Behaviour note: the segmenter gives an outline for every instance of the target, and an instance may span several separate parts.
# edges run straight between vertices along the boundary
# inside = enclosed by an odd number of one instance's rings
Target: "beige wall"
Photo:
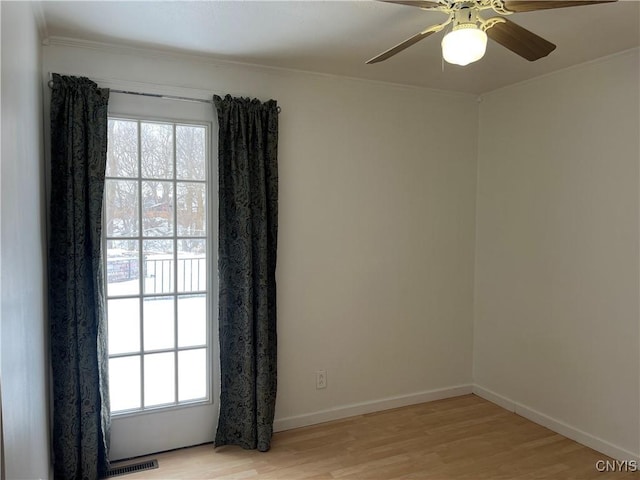
[[[0,336],[3,422],[7,479],[33,479],[49,477],[49,445],[47,377],[45,329],[44,208],[42,145],[41,47],[34,15],[30,3],[0,2],[2,30],[1,105],[2,140],[0,174],[0,265],[1,331]]]
[[[639,143],[640,121],[638,49],[485,95],[480,107],[478,170],[476,271],[474,345],[474,383],[516,404],[516,410],[582,440],[601,450],[627,458],[640,455],[639,232]]]
[[[281,428],[354,413],[352,407],[374,409],[391,404],[424,400],[424,392],[471,384],[473,262],[475,201],[477,104],[474,97],[319,75],[234,65],[219,65],[200,59],[102,47],[82,48],[53,41],[45,50],[45,72],[80,74],[93,78],[123,80],[110,85],[127,85],[132,89],[188,95],[208,95],[212,92],[277,99],[282,108],[279,139],[280,216],[278,268],[279,362],[276,428]],[[315,389],[315,370],[327,369],[329,386],[324,390]]]

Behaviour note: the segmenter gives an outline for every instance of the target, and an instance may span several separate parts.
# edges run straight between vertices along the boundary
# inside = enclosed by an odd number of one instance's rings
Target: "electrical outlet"
[[[318,370],[316,373],[316,389],[323,389],[327,387],[327,374],[325,370]]]

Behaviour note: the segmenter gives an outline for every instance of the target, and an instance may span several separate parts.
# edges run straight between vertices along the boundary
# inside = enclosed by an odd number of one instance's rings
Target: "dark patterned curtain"
[[[51,102],[51,187],[49,253],[49,317],[51,333],[51,358],[53,382],[53,433],[54,475],[56,479],[95,479],[105,474],[108,467],[109,424],[110,420],[107,369],[107,343],[104,307],[101,255],[101,220],[107,145],[107,108],[109,92],[87,79],[54,75]]]
[[[275,277],[277,244],[278,186],[277,161],[278,108],[274,99],[265,103],[243,98],[233,98],[227,95],[224,99],[214,96],[219,123],[219,327],[221,381],[220,413],[215,445],[237,445],[248,449],[269,450],[272,436],[276,394],[276,360],[277,348],[276,325],[276,288]]]

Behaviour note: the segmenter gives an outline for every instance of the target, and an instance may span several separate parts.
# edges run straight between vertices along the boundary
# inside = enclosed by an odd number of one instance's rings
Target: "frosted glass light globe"
[[[458,28],[448,33],[442,40],[442,48],[443,58],[449,63],[465,66],[482,58],[485,54],[487,41],[487,36],[485,32],[479,29],[473,24],[468,27]]]

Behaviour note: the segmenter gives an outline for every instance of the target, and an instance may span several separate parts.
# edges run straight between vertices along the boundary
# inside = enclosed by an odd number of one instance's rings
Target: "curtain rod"
[[[158,94],[143,92],[129,91],[125,90],[109,89],[110,92],[115,93],[130,95],[134,95],[164,99],[192,102],[214,104],[213,100],[202,99],[198,98],[181,96]],[[48,84],[49,88],[53,88],[53,80],[50,79],[47,84]],[[281,107],[277,105],[277,112],[281,114]]]

